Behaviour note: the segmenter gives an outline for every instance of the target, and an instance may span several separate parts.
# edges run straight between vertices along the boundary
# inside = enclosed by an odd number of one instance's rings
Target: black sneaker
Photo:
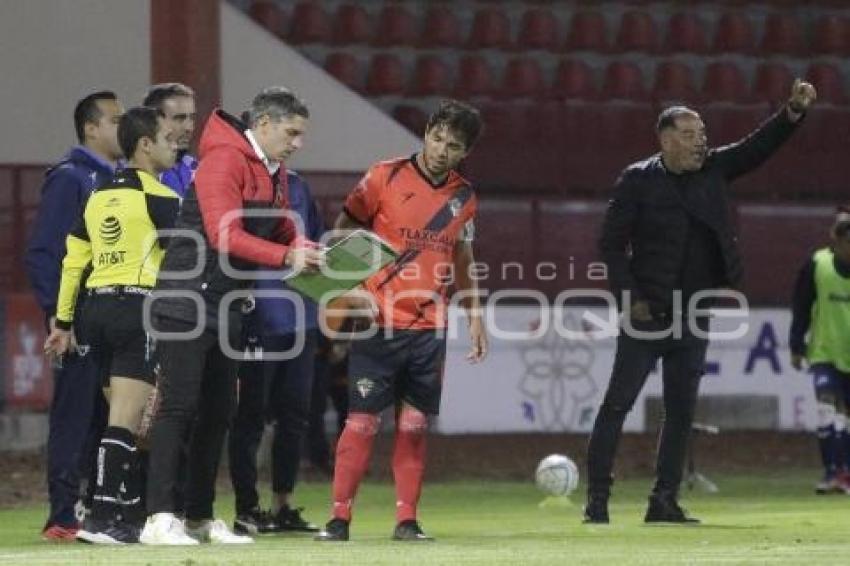
[[[326,524],[325,528],[321,530],[314,536],[314,540],[319,541],[330,542],[349,541],[349,522],[345,520],[337,518],[333,518]]]
[[[113,520],[104,521],[100,520],[96,520],[89,517],[85,521],[82,527],[77,533],[76,537],[78,541],[91,544],[131,544],[139,542],[140,529],[136,526],[123,521]]]
[[[684,509],[679,506],[675,498],[671,497],[661,497],[653,495],[649,497],[649,503],[645,517],[645,523],[666,523],[689,524],[700,524],[699,519],[688,517]]]
[[[273,516],[269,511],[264,511],[258,508],[255,508],[247,513],[239,514],[235,518],[233,526],[233,531],[238,534],[253,536],[278,532],[280,529]]]
[[[392,539],[398,541],[434,541],[434,538],[425,534],[416,520],[406,520],[397,524],[393,534]]]
[[[609,524],[608,503],[607,499],[595,497],[590,497],[584,509],[584,517],[583,522],[586,524]]]
[[[302,532],[317,532],[320,530],[318,526],[305,520],[300,514],[305,508],[292,508],[288,506],[284,506],[279,510],[274,519],[279,531]]]

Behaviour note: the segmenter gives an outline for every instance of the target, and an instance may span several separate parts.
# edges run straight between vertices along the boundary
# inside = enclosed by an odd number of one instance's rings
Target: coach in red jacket
[[[153,325],[157,332],[179,333],[157,342],[163,376],[159,384],[161,403],[152,428],[147,507],[150,515],[139,540],[147,544],[245,543],[252,539],[232,534],[223,521],[213,519],[214,486],[223,443],[234,404],[236,361],[223,354],[219,341],[238,335],[239,300],[229,310],[221,304],[226,293],[252,286],[250,278],[238,274],[250,269],[319,268],[323,255],[308,245],[296,245],[295,225],[284,216],[247,214],[251,210],[271,211],[288,209],[284,160],[301,145],[309,113],[303,102],[283,87],[271,87],[256,96],[248,113],[248,125],[218,109],[205,125],[200,144],[200,161],[192,188],[184,201],[176,227],[190,234],[172,237],[162,264],[151,311]],[[189,449],[186,494],[186,523],[176,518],[173,497],[181,446],[197,418]]]

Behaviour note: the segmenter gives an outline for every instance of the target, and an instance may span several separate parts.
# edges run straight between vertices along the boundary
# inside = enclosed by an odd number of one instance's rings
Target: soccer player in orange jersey
[[[368,228],[401,252],[398,260],[368,280],[364,286],[372,301],[379,331],[374,337],[353,341],[349,364],[349,416],[337,446],[333,486],[333,516],[315,540],[348,541],[353,499],[369,461],[380,413],[393,404],[396,408],[396,429],[392,465],[396,490],[396,524],[394,540],[433,540],[423,532],[417,520],[417,505],[421,491],[425,460],[425,437],[429,415],[438,414],[446,348],[445,333],[449,284],[464,294],[460,303],[466,310],[472,344],[468,359],[475,364],[486,356],[487,344],[474,277],[470,277],[476,198],[468,182],[454,170],[469,153],[481,130],[480,113],[472,107],[456,101],[444,101],[427,122],[423,145],[419,153],[374,164],[348,197],[336,224],[336,229]]]

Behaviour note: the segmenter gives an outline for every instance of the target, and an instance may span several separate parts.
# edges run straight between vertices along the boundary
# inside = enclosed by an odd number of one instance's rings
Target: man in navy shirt
[[[197,159],[189,153],[196,123],[195,94],[191,88],[181,83],[161,83],[150,87],[143,101],[143,105],[157,109],[164,116],[166,124],[170,127],[177,150],[177,158],[173,167],[161,174],[160,181],[174,191],[181,199],[185,197],[194,178],[194,174],[197,167]]]
[[[248,316],[243,333],[246,337],[246,359],[239,371],[239,404],[229,437],[230,472],[235,493],[237,518],[234,523],[234,532],[253,535],[272,532],[291,531],[311,532],[319,529],[301,518],[300,510],[289,504],[296,482],[302,447],[309,421],[316,351],[318,343],[317,305],[308,299],[303,299],[305,319],[296,329],[295,305],[288,299],[257,296],[255,310]],[[287,170],[288,199],[291,208],[302,219],[306,238],[318,242],[324,231],[324,225],[306,182],[296,173]],[[267,417],[276,423],[272,447],[272,486],[275,499],[272,514],[261,510],[256,486],[257,478],[256,455]],[[297,333],[304,333],[304,344],[297,356],[285,361],[262,360],[264,353],[290,351],[297,342]],[[256,290],[288,290],[279,279],[256,281]]]
[[[74,124],[79,145],[72,148],[55,166],[48,170],[42,189],[42,197],[25,258],[27,273],[37,301],[44,311],[47,325],[51,330],[54,324],[59,283],[66,238],[93,190],[110,179],[122,154],[117,139],[117,126],[124,109],[113,92],[101,91],[90,94],[78,102],[74,111]],[[75,509],[79,496],[81,470],[88,463],[86,446],[94,444],[89,437],[100,432],[96,417],[104,403],[99,387],[97,369],[83,346],[79,347],[56,362],[53,396],[50,409],[47,466],[50,512],[42,534],[49,540],[74,540],[78,526]]]

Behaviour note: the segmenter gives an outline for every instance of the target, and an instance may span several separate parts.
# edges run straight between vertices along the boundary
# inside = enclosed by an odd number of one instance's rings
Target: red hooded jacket
[[[287,218],[281,218],[271,241],[251,234],[245,230],[241,214],[247,203],[259,203],[272,204],[273,208],[288,209],[286,175],[276,175],[274,181],[242,130],[244,124],[217,108],[207,122],[201,136],[199,152],[200,161],[194,182],[205,233],[212,247],[237,258],[268,267],[282,267],[288,247],[295,237],[295,225]],[[279,183],[276,194],[274,182]],[[286,171],[282,162],[280,171]]]

